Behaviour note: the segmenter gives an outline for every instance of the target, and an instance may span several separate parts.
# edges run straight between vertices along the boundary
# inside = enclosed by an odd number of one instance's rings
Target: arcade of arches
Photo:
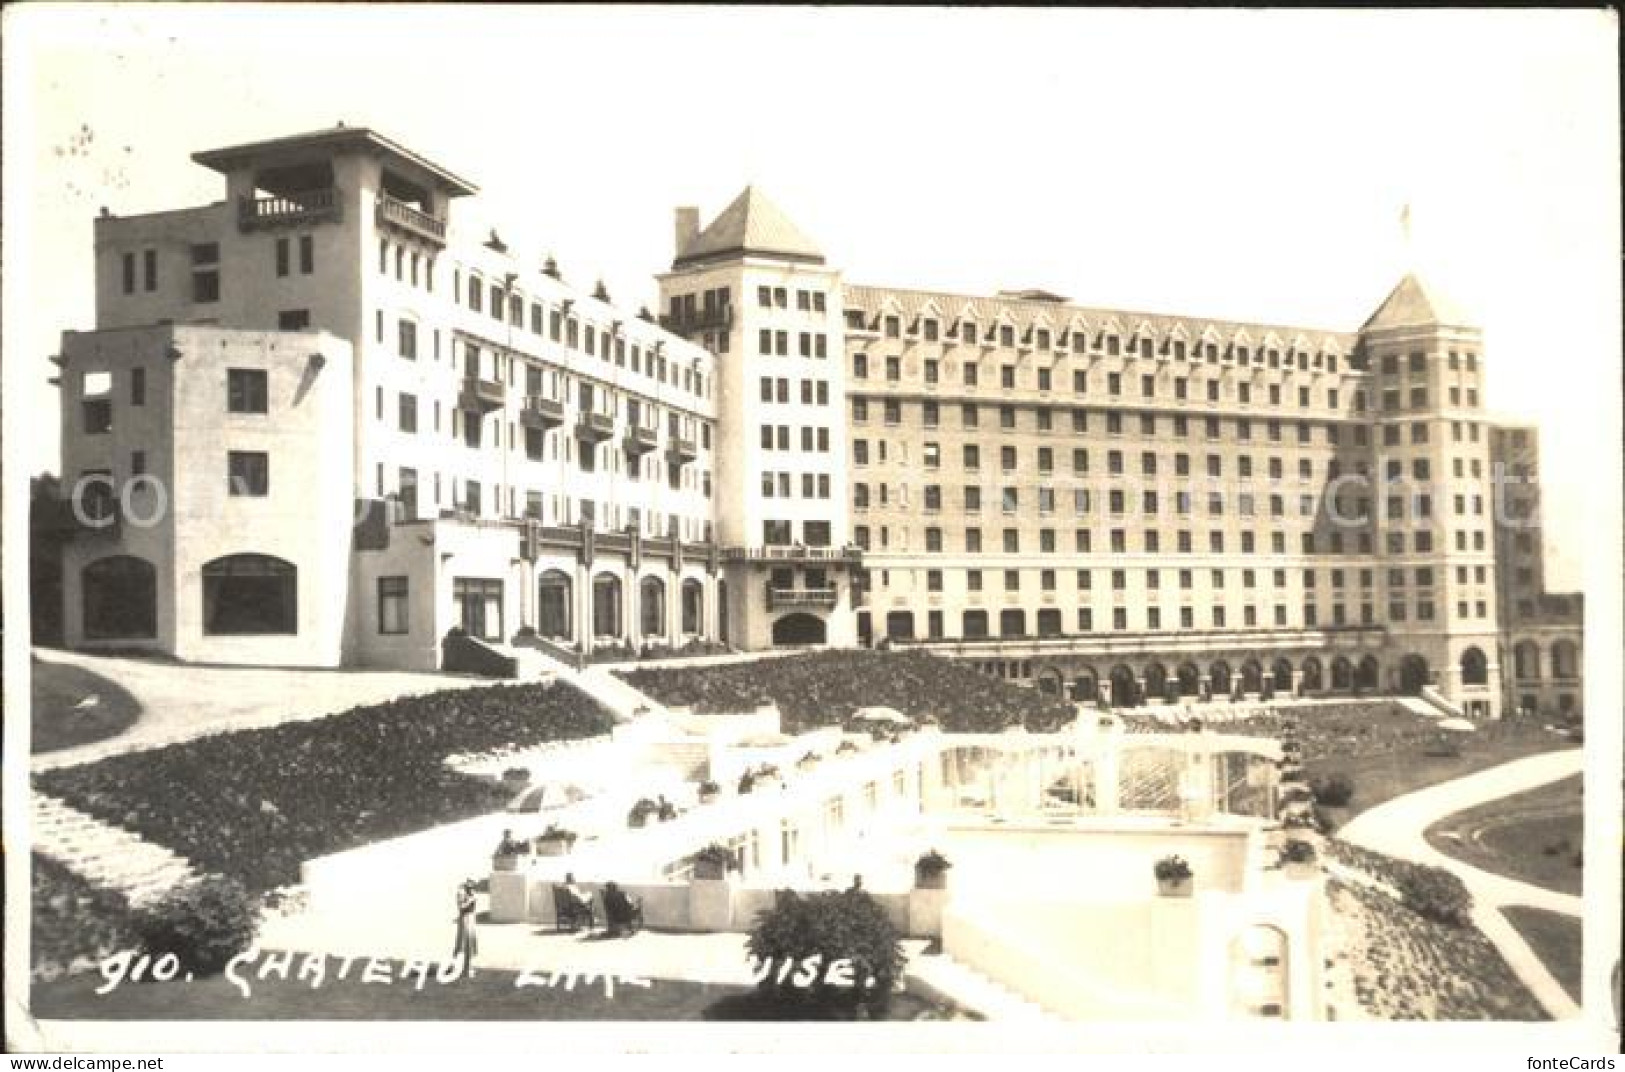
[[[1030,679],[1041,692],[1081,702],[1104,702],[1117,707],[1249,697],[1264,699],[1286,696],[1352,696],[1380,691],[1385,669],[1376,655],[1360,656],[1308,656],[1301,659],[1250,657],[1234,663],[1224,658],[1180,660],[1120,661],[1102,665],[1062,666],[1035,664],[1033,660],[979,661],[982,671],[1010,679]],[[1410,667],[1419,688],[1429,680],[1426,662],[1414,655]]]

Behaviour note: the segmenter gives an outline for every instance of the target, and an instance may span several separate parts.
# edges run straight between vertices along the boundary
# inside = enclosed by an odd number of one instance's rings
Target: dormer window
[[[900,334],[900,319],[894,315],[889,315],[884,318],[883,324],[884,326],[884,335],[888,338],[897,338]]]
[[[1004,347],[1013,347],[1015,342],[1014,329],[1012,325],[1000,325],[998,333],[999,340],[999,344]]]
[[[922,324],[922,331],[925,341],[934,342],[938,340],[939,327],[937,319],[925,319]]]
[[[1037,329],[1035,333],[1035,340],[1036,348],[1043,350],[1047,350],[1051,348],[1051,332],[1047,329]]]

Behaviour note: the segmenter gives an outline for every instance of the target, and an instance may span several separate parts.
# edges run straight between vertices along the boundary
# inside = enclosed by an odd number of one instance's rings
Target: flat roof
[[[339,126],[331,128],[194,153],[191,158],[194,162],[221,172],[226,172],[252,160],[308,149],[337,148],[362,148],[380,152],[406,162],[428,174],[452,197],[478,193],[476,186],[392,140],[368,128]]]

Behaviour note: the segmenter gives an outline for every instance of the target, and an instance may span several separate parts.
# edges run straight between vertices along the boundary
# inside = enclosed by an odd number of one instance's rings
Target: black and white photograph
[[[1620,1047],[1621,559],[1619,24],[1612,11],[12,4],[4,12],[5,1049],[25,1054],[388,1053],[856,1049],[927,1052],[1492,1051],[1522,1067],[1609,1068]]]

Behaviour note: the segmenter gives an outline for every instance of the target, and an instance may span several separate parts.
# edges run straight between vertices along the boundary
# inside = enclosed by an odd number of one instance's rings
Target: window
[[[239,554],[213,560],[202,567],[203,587],[203,632],[209,635],[297,634],[297,569],[292,564],[270,556],[257,554]]]
[[[125,252],[122,257],[122,292],[127,295],[134,293],[136,284],[136,261],[134,252]]]
[[[144,286],[145,291],[150,292],[156,291],[158,283],[158,273],[157,250],[149,249],[143,252]]]
[[[264,414],[268,412],[268,373],[261,369],[228,369],[228,412]]]
[[[284,237],[276,239],[275,248],[275,269],[277,277],[287,277],[290,273],[290,240]]]
[[[405,576],[378,577],[378,630],[380,634],[399,635],[408,633],[408,603],[409,579]]]
[[[309,311],[305,309],[298,309],[278,312],[278,330],[285,331],[302,331],[308,329],[310,322]]]
[[[268,453],[261,451],[228,451],[228,493],[232,496],[245,496],[262,497],[268,494]]]
[[[398,404],[398,415],[400,431],[404,433],[417,433],[417,396],[403,392],[399,395]]]
[[[299,248],[300,270],[301,274],[312,274],[314,269],[314,257],[313,236],[306,235],[299,238]]]
[[[416,323],[403,319],[398,322],[398,350],[400,357],[415,360],[417,356],[417,346]]]

